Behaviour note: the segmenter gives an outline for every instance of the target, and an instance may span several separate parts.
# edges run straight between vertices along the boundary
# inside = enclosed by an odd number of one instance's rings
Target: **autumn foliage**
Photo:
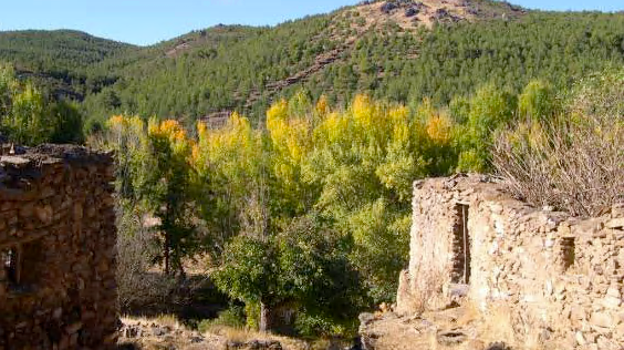
[[[357,95],[346,108],[332,108],[324,97],[314,102],[302,91],[289,100],[278,100],[267,109],[265,123],[256,129],[245,116],[233,113],[224,127],[212,129],[200,121],[194,131],[187,131],[178,122],[171,120],[143,122],[139,117],[115,116],[109,122],[109,137],[120,154],[120,192],[129,204],[143,203],[142,207],[160,219],[158,241],[169,272],[184,274],[180,261],[199,252],[212,256],[215,283],[225,292],[258,311],[249,314],[270,315],[270,311],[288,305],[300,311],[300,332],[332,334],[346,330],[336,325],[346,325],[358,311],[394,299],[399,271],[405,267],[408,257],[412,182],[419,178],[445,175],[458,171],[487,171],[491,169],[491,147],[502,129],[522,116],[530,119],[541,113],[550,113],[556,104],[545,84],[534,82],[520,99],[491,85],[485,86],[471,97],[455,101],[447,108],[438,108],[427,99],[412,107],[375,100],[367,95]],[[335,285],[348,286],[338,300],[334,296],[317,301],[321,289],[330,292]],[[263,318],[259,324],[270,328],[271,318]],[[339,310],[334,305],[350,305]]]

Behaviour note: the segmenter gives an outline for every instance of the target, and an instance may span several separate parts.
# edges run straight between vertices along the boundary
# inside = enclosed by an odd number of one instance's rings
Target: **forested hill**
[[[113,83],[98,82],[92,71],[92,66],[108,58],[115,59],[132,51],[139,50],[136,46],[95,37],[83,32],[68,30],[45,31],[37,30],[30,30],[26,31],[14,31],[0,32],[0,61],[13,63],[18,74],[24,77],[33,77],[48,88],[55,90],[61,89],[72,96],[80,99],[85,93],[84,89],[76,87],[86,85],[90,86],[90,91],[96,90],[98,85]]]
[[[38,77],[51,77],[63,87],[58,95],[68,95],[82,100],[86,116],[100,120],[118,111],[146,116],[176,117],[189,122],[223,111],[242,111],[257,120],[270,102],[303,89],[315,98],[325,93],[330,102],[339,104],[350,100],[356,92],[367,92],[375,97],[412,104],[428,97],[436,104],[445,104],[462,96],[470,95],[478,86],[488,83],[516,92],[533,78],[540,78],[562,87],[584,73],[624,63],[624,15],[599,13],[565,13],[528,11],[506,3],[483,0],[393,0],[362,3],[356,6],[343,8],[329,14],[313,16],[272,27],[219,26],[190,33],[172,40],[141,48],[95,38],[74,31],[0,33],[0,59],[12,62],[19,70],[33,72]],[[47,79],[47,86],[56,87]]]
[[[0,59],[4,60],[15,61],[16,65],[38,70],[51,71],[74,70],[88,67],[107,58],[117,56],[137,48],[132,45],[94,37],[86,33],[70,30],[43,31],[37,30],[30,30],[26,31],[16,31],[0,32]]]

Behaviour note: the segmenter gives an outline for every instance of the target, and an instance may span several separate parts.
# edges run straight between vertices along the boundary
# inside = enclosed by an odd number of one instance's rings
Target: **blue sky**
[[[146,45],[169,39],[196,29],[203,29],[220,23],[227,24],[273,25],[289,19],[295,19],[306,15],[327,12],[342,6],[356,4],[359,0],[3,0],[0,16],[0,30],[43,29],[74,29],[88,32],[94,35],[135,44]],[[512,0],[511,2],[526,7],[553,10],[590,10],[613,11],[624,10],[624,0]]]

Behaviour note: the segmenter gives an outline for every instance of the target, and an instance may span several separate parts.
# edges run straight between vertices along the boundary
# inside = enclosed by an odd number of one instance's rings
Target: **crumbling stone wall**
[[[0,156],[0,349],[111,349],[116,341],[116,330],[118,326],[115,273],[115,251],[116,233],[112,183],[114,177],[111,157],[107,154],[93,153],[79,147],[59,146],[41,146],[21,155]]]
[[[449,304],[457,298],[462,298],[482,312],[485,319],[494,314],[507,316],[517,342],[536,346],[547,343],[562,349],[621,349],[624,342],[624,308],[622,304],[624,273],[624,207],[605,208],[604,215],[596,218],[573,218],[566,214],[547,209],[537,209],[514,199],[506,193],[503,185],[481,176],[432,179],[415,183],[414,208],[409,269],[402,274],[398,298],[397,310],[402,313],[412,313],[420,311],[417,307],[438,308]],[[469,237],[469,281],[457,281],[456,272],[459,254],[465,254],[457,247],[455,227],[462,219],[456,209],[458,205],[467,205],[467,233]],[[500,318],[493,318],[491,322],[501,322]]]

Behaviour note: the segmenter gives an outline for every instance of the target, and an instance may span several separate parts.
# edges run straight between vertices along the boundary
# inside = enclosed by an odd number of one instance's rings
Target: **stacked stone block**
[[[454,209],[458,202],[468,205],[468,230],[470,237],[470,282],[465,300],[481,311],[486,322],[489,316],[501,311],[509,315],[509,322],[518,341],[533,345],[547,344],[564,349],[621,349],[624,344],[624,287],[624,208],[620,205],[604,209],[604,215],[594,218],[575,218],[549,208],[537,209],[513,198],[506,193],[504,185],[482,176],[431,179],[415,184],[414,208],[409,269],[403,273],[399,290],[397,309],[402,313],[418,312],[413,306],[425,304],[429,308],[438,308],[451,303],[454,297],[453,273],[458,257],[453,238],[453,228],[459,219]],[[433,285],[436,293],[423,293],[424,289],[431,290]]]
[[[114,171],[111,155],[91,152],[83,148],[66,146],[41,146],[20,155],[0,156],[0,349],[105,349],[114,347],[118,323],[115,272],[115,249],[116,235],[113,190]]]

